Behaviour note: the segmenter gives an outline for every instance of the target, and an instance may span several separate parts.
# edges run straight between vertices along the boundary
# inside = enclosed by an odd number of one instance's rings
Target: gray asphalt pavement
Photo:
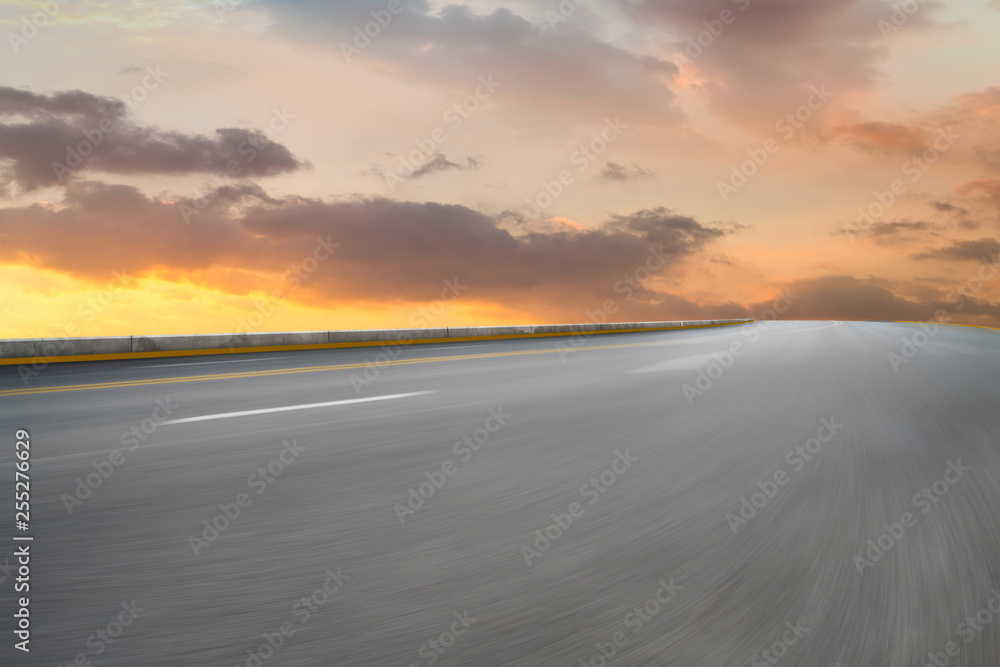
[[[205,666],[681,666],[794,665],[799,666],[1000,665],[1000,332],[960,326],[925,332],[915,325],[871,322],[781,322],[700,330],[443,345],[50,365],[24,382],[14,367],[0,367],[0,469],[4,478],[1,665]],[[30,543],[30,655],[14,649],[15,548]],[[14,529],[15,430],[30,431],[32,508],[28,532]]]

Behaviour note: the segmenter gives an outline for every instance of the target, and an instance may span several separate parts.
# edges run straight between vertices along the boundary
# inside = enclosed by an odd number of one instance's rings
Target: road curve
[[[12,571],[1,572],[4,627],[0,664],[143,666],[567,666],[801,666],[1000,665],[1000,331],[871,322],[774,322],[690,331],[200,358],[55,364],[23,379],[16,368],[0,368],[0,470],[13,479],[15,430],[31,433],[31,653],[13,650]],[[14,562],[10,527],[0,562]],[[3,526],[14,526],[12,502],[3,502]]]

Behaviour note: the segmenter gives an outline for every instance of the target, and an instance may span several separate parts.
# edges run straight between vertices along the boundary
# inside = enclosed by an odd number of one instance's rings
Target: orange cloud
[[[897,153],[920,153],[933,141],[933,137],[928,138],[929,132],[922,128],[882,122],[864,122],[856,124],[836,127],[831,131],[832,140],[841,141],[866,152]]]
[[[978,195],[985,196],[1000,213],[1000,179],[982,179],[965,183],[956,187],[957,194],[964,196],[973,196]]]

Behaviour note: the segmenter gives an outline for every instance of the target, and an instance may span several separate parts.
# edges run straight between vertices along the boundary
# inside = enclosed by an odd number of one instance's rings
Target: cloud
[[[955,113],[964,118],[977,118],[994,125],[1000,121],[1000,85],[992,85],[981,91],[959,95],[954,102]]]
[[[179,208],[191,202],[171,202],[148,196],[130,186],[77,181],[69,186],[60,205],[38,204],[0,209],[0,232],[10,235],[0,247],[0,262],[28,264],[95,281],[104,280],[112,268],[137,276],[161,276],[225,290],[265,289],[313,251],[319,242],[340,244],[332,260],[323,264],[297,297],[312,304],[429,301],[440,295],[442,281],[457,279],[468,286],[475,299],[514,308],[525,302],[536,302],[539,317],[553,317],[553,313],[576,317],[607,298],[617,298],[614,287],[654,258],[661,273],[734,230],[707,225],[660,207],[612,217],[598,228],[577,229],[564,225],[550,232],[531,231],[516,237],[500,227],[499,220],[462,206],[362,198],[331,201],[292,196],[275,199],[253,184],[239,184],[222,188],[206,199],[209,204],[187,224]],[[623,313],[680,301],[659,290],[654,281],[635,287]]]
[[[956,187],[956,191],[959,195],[966,196],[983,196],[996,208],[998,213],[1000,213],[1000,179],[981,179],[962,184]]]
[[[948,104],[929,112],[918,115],[906,123],[894,123],[870,121],[842,124],[817,132],[813,138],[824,143],[842,143],[867,154],[894,155],[909,157],[924,155],[926,151],[941,152],[943,146],[951,153],[953,143],[960,143],[956,152],[962,162],[977,162],[988,171],[1000,171],[1000,86],[990,86],[983,90],[957,96]],[[936,159],[928,153],[930,161]]]
[[[949,246],[926,251],[912,256],[916,259],[936,259],[958,261],[977,261],[995,258],[1000,252],[1000,242],[992,238],[982,238],[977,240],[969,240],[957,241]]]
[[[867,225],[864,229],[852,231],[860,238],[868,238],[878,245],[892,245],[917,241],[922,239],[927,241],[929,237],[939,237],[958,228],[970,230],[978,228],[980,223],[967,217],[968,210],[943,202],[931,202],[930,206],[940,213],[953,213],[952,219],[944,222],[936,222],[924,220],[903,220],[877,221]],[[844,234],[844,229],[840,228],[830,233],[837,236]]]
[[[826,86],[834,95],[832,106],[844,105],[875,88],[880,79],[879,64],[888,56],[890,45],[880,32],[877,21],[891,18],[892,6],[881,0],[675,0],[615,0],[639,26],[657,29],[669,37],[675,35],[674,50],[687,56],[702,82],[693,84],[704,93],[713,112],[732,123],[756,132],[772,133],[777,120],[806,102],[810,86]],[[919,12],[908,18],[904,31],[923,30],[936,25],[932,19],[943,3],[931,1],[921,3]],[[719,19],[725,11],[731,14],[727,25]],[[717,35],[713,36],[706,24],[712,24]],[[693,40],[701,36],[702,45]]]
[[[867,153],[900,154],[917,154],[922,152],[933,143],[933,133],[929,129],[908,126],[896,123],[874,122],[864,122],[834,127],[831,133],[833,141],[840,141]]]
[[[91,122],[97,122],[104,118],[115,120],[123,118],[127,115],[127,108],[124,102],[115,98],[95,96],[78,90],[55,93],[47,96],[8,87],[0,87],[0,117],[19,116],[35,119],[41,119],[53,116],[61,116],[78,117]]]
[[[435,153],[431,158],[412,173],[408,178],[415,179],[432,174],[450,170],[467,171],[473,171],[481,168],[481,159],[474,157],[466,157],[465,164],[453,162],[447,159],[445,155],[441,153]]]
[[[944,201],[933,201],[928,204],[937,212],[943,214],[949,214],[956,225],[960,228],[966,230],[975,230],[980,228],[983,224],[983,220],[973,217],[969,209]]]
[[[635,165],[631,167],[624,166],[614,162],[608,161],[599,175],[599,178],[603,180],[620,181],[625,181],[651,177],[655,175],[654,171]]]
[[[913,240],[919,236],[918,232],[923,232],[927,235],[937,235],[937,231],[940,227],[934,223],[923,221],[879,221],[871,225],[865,230],[865,234],[872,237],[877,244],[888,245]]]
[[[545,23],[535,24],[510,9],[504,7],[487,14],[477,14],[468,6],[450,3],[436,12],[427,0],[404,1],[402,12],[384,20],[372,39],[364,35],[365,25],[387,8],[384,0],[356,0],[352,2],[329,2],[317,0],[264,0],[262,5],[274,18],[273,30],[299,41],[305,38],[334,49],[354,67],[368,67],[409,82],[416,81],[465,97],[478,87],[481,77],[493,78],[501,84],[490,100],[498,105],[593,122],[595,117],[625,115],[629,124],[675,125],[684,117],[675,107],[671,84],[680,70],[671,62],[605,42],[581,29],[573,22],[561,23],[555,32]]]
[[[850,276],[827,276],[791,281],[785,289],[796,298],[788,311],[781,319],[861,321],[927,321],[933,319],[939,310],[945,310],[954,321],[993,326],[1000,326],[1000,305],[971,296],[960,296],[954,292],[947,294],[935,292],[918,299],[907,299],[893,292],[876,277],[863,280]],[[751,307],[752,313],[761,313],[771,306],[771,301],[763,301]]]
[[[272,138],[279,124],[275,124],[266,132],[235,128],[216,129],[214,137],[164,131],[135,124],[130,118],[128,108],[122,100],[74,91],[43,95],[0,86],[0,177],[25,192],[66,182],[86,173],[151,174],[228,173],[241,177],[260,177],[295,171],[307,166]]]
[[[931,202],[932,207],[939,212],[946,213],[953,213],[964,216],[964,215],[968,215],[969,211],[965,208],[959,207],[947,202],[934,201],[936,202]]]

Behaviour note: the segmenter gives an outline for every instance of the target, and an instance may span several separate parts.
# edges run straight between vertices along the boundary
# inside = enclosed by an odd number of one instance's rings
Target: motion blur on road
[[[2,665],[218,666],[473,666],[1000,665],[1000,332],[976,328],[865,322],[762,322],[749,325],[685,331],[269,354],[53,364],[24,382],[13,366],[0,370],[0,424],[9,443],[17,428],[30,431],[32,446],[32,652],[13,651],[12,619],[5,618]],[[4,599],[9,599],[17,568],[10,543],[1,554]],[[12,446],[0,453],[4,477],[14,474]],[[13,526],[12,504],[3,502],[3,524]]]

